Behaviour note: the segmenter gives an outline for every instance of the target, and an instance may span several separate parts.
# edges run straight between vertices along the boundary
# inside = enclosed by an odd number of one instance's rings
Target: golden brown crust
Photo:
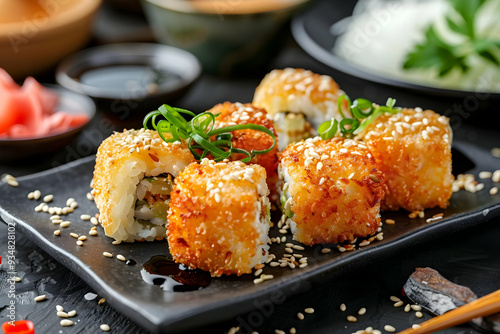
[[[186,144],[182,143],[166,144],[160,137],[156,131],[142,129],[140,130],[124,130],[123,132],[115,133],[102,142],[97,152],[96,161],[92,183],[92,193],[94,196],[96,205],[100,212],[100,216],[99,220],[104,228],[107,236],[112,234],[112,228],[113,220],[111,212],[113,208],[117,203],[110,202],[110,195],[112,191],[116,191],[117,183],[128,177],[127,175],[119,175],[123,165],[132,160],[138,160],[143,161],[148,169],[155,169],[155,163],[159,161],[161,156],[168,154],[174,155],[180,161],[185,164],[195,161]]]
[[[377,161],[378,167],[386,175],[388,190],[382,205],[383,210],[395,210],[402,208],[411,211],[421,210],[438,206],[445,209],[452,194],[451,145],[452,135],[447,118],[429,110],[417,112],[413,109],[406,109],[395,115],[381,115],[357,137],[364,141]]]
[[[276,137],[273,121],[268,118],[268,114],[265,109],[256,107],[251,104],[246,104],[225,102],[217,105],[208,111],[214,114],[220,114],[216,119],[215,128],[239,124],[249,124],[251,123],[264,126],[271,131]],[[231,132],[233,136],[231,142],[234,148],[244,149],[250,152],[253,150],[263,150],[267,149],[272,145],[273,141],[272,137],[260,131],[249,129]],[[278,149],[277,136],[276,139],[276,144],[270,152],[254,156],[249,164],[258,164],[264,167],[267,173],[267,181],[272,197],[276,196],[277,192],[276,188],[278,159],[277,157]],[[230,159],[237,160],[245,158],[245,154],[233,154]]]
[[[378,216],[380,205],[386,189],[384,176],[376,167],[375,159],[371,156],[365,146],[355,141],[336,138],[326,141],[321,140],[317,137],[288,146],[280,158],[281,175],[288,183],[288,191],[291,197],[291,210],[294,214],[292,219],[298,229],[294,234],[295,239],[307,245],[322,243],[334,243],[353,240],[358,237],[364,237],[375,233],[379,226]]]
[[[261,232],[255,222],[263,212],[254,210],[261,196],[265,196],[269,193],[264,182],[266,173],[263,167],[256,165],[247,166],[240,162],[218,163],[204,161],[200,164],[196,163],[191,164],[176,178],[174,190],[172,191],[168,218],[169,222],[168,237],[170,252],[175,261],[185,264],[192,268],[198,268],[208,271],[214,276],[219,276],[223,274],[234,274],[239,275],[251,272],[252,268],[250,264],[254,257],[264,255],[256,253],[264,243],[262,239]],[[238,176],[239,171],[253,170],[253,172],[243,172]]]

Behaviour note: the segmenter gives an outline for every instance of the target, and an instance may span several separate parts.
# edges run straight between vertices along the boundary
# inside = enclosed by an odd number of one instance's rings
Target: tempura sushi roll
[[[186,144],[178,142],[168,144],[162,140],[156,131],[142,129],[138,130],[127,130],[114,134],[103,141],[98,150],[92,185],[95,202],[100,212],[99,220],[103,227],[107,236],[119,241],[129,242],[147,240],[164,239],[166,235],[165,227],[169,201],[174,179],[186,166],[195,160]]]
[[[283,151],[289,143],[297,142],[302,139],[311,137],[316,135],[316,130],[320,124],[332,118],[341,119],[338,111],[337,103],[338,97],[344,93],[330,76],[316,74],[310,71],[301,69],[286,68],[282,70],[274,70],[267,74],[255,91],[253,102],[255,106],[266,109],[269,114],[273,117],[279,139],[279,149]]]
[[[307,245],[352,241],[358,237],[364,237],[374,234],[380,225],[379,210],[386,188],[383,173],[377,169],[375,160],[363,144],[353,140],[340,138],[335,138],[325,141],[317,137],[289,145],[280,157],[279,174],[282,184],[281,190],[284,215],[288,218],[286,223],[290,228],[295,240]]]
[[[265,109],[258,108],[250,104],[246,104],[226,102],[215,106],[208,111],[214,114],[220,114],[216,117],[214,128],[219,128],[234,125],[251,123],[263,126],[270,130],[276,135],[273,122]],[[269,135],[263,132],[251,129],[232,131],[232,137],[231,142],[233,147],[245,150],[249,152],[253,150],[265,150],[272,146],[273,142],[273,138]],[[265,154],[260,154],[253,157],[250,163],[258,164],[266,168],[267,182],[271,194],[271,198],[277,197],[276,183],[278,179],[277,175],[278,153],[278,145],[275,145],[273,149]],[[245,154],[233,154],[230,159],[239,160],[244,158]]]
[[[219,276],[223,274],[249,274],[254,266],[266,260],[269,248],[267,241],[270,224],[270,209],[265,169],[258,165],[246,165],[240,161],[215,163],[213,160],[203,159],[200,164],[194,163],[188,166],[176,179],[170,202],[168,236],[170,253],[174,260],[192,268],[198,268],[210,272],[212,276]]]
[[[401,208],[411,211],[417,211],[438,206],[445,209],[452,194],[452,181],[453,183],[451,152],[452,131],[449,125],[449,119],[430,110],[423,111],[418,107],[417,109],[404,109],[399,113],[381,115],[357,137],[365,142],[377,162],[379,168],[386,177],[388,189],[382,205],[382,210],[397,210]]]

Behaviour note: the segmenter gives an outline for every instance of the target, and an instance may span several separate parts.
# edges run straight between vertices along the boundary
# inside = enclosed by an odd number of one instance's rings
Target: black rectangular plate
[[[76,240],[68,234],[74,232],[80,235],[87,235],[92,225],[80,219],[81,214],[93,215],[98,212],[94,203],[86,199],[94,167],[94,157],[89,157],[51,170],[19,178],[20,187],[14,188],[4,184],[0,184],[0,214],[5,222],[17,224],[17,228],[53,257],[78,275],[118,310],[146,328],[155,332],[176,332],[230,319],[238,315],[256,308],[260,302],[297,294],[309,290],[313,284],[323,283],[338,275],[342,275],[373,260],[430,239],[446,237],[449,233],[470,227],[500,216],[500,194],[491,197],[488,190],[493,186],[492,180],[484,180],[485,189],[475,194],[462,191],[454,194],[447,210],[435,209],[425,211],[427,218],[444,211],[444,219],[427,224],[425,219],[408,219],[408,212],[401,211],[382,214],[383,219],[392,218],[397,224],[383,226],[384,239],[352,252],[339,253],[334,245],[329,245],[333,251],[325,255],[321,251],[324,246],[306,247],[305,251],[296,251],[308,257],[309,266],[300,269],[266,267],[264,273],[274,275],[274,279],[255,285],[253,274],[240,277],[225,277],[213,279],[210,286],[202,290],[181,293],[165,292],[157,286],[148,285],[141,279],[140,266],[154,255],[169,255],[166,241],[160,242],[111,245],[112,240],[104,236],[102,228],[98,227],[99,237],[88,237],[83,246],[76,246]],[[455,142],[454,147],[454,173],[470,172],[476,175],[483,170],[492,171],[500,167],[497,159],[484,149],[464,142]],[[61,236],[54,236],[53,231],[60,228],[50,222],[48,213],[36,213],[33,208],[41,202],[27,199],[27,194],[36,189],[41,190],[43,195],[54,194],[52,205],[62,207],[70,196],[79,202],[78,208],[64,219],[72,221],[71,226],[62,230]],[[129,266],[115,258],[106,258],[101,254],[106,251],[137,260],[137,266]],[[273,244],[271,251],[279,257],[284,253],[284,245]],[[273,236],[281,235],[273,228],[271,232]],[[287,234],[287,242],[291,242],[291,236]]]

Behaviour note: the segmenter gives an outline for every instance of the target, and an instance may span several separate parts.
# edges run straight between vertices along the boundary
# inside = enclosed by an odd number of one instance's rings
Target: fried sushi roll
[[[395,115],[389,114],[381,115],[366,128],[357,138],[364,141],[375,158],[379,169],[385,174],[388,190],[382,204],[382,210],[397,210],[401,208],[411,211],[418,211],[438,206],[445,209],[452,194],[452,186],[453,182],[451,152],[452,131],[449,125],[449,119],[430,110],[423,111],[418,107],[417,109],[404,109]]]
[[[281,199],[286,223],[290,228],[295,240],[307,245],[352,241],[358,237],[365,237],[375,233],[380,225],[379,209],[386,189],[383,173],[377,169],[375,160],[368,151],[364,144],[349,139],[335,138],[325,141],[315,137],[289,146],[280,156],[279,175],[282,183],[281,192]]]
[[[176,179],[171,198],[168,217],[169,225],[167,232],[170,252],[174,260],[192,268],[198,268],[210,272],[212,276],[220,276],[224,274],[249,274],[254,266],[266,260],[269,248],[267,241],[270,224],[270,209],[265,169],[258,165],[246,165],[240,161],[215,163],[213,160],[203,159],[200,164],[194,163],[188,166]]]
[[[316,135],[316,130],[320,124],[332,118],[341,119],[338,110],[337,103],[338,97],[344,93],[330,76],[316,74],[310,71],[301,69],[286,68],[282,70],[274,70],[267,74],[255,91],[253,105],[267,110],[274,120],[279,139],[279,149],[284,150],[288,144],[299,141]]]
[[[107,236],[119,241],[132,242],[145,240],[150,241],[164,239],[166,235],[166,220],[171,191],[173,187],[173,179],[189,164],[195,160],[187,145],[179,142],[165,144],[156,131],[141,129],[139,130],[125,130],[120,133],[116,133],[104,140],[98,149],[92,185],[95,202],[100,212],[99,220],[103,227]]]
[[[234,125],[251,123],[264,126],[276,135],[273,122],[268,115],[265,109],[255,107],[250,104],[246,104],[225,102],[217,105],[208,111],[214,114],[219,114],[215,120],[214,128],[219,128]],[[249,152],[253,150],[265,150],[272,146],[273,142],[273,138],[264,132],[251,129],[232,131],[231,145],[235,148],[243,149]],[[265,168],[267,176],[267,182],[273,202],[277,199],[278,195],[276,185],[278,179],[277,175],[278,153],[278,145],[275,145],[273,149],[265,154],[260,154],[253,157],[250,163],[258,164]],[[230,159],[239,160],[245,158],[245,154],[233,154]]]

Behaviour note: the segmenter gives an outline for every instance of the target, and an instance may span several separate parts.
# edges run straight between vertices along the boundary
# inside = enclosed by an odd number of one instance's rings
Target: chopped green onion
[[[215,161],[221,161],[229,158],[234,153],[244,154],[246,157],[240,161],[249,162],[255,155],[267,153],[275,147],[276,143],[275,134],[264,126],[250,123],[246,124],[235,125],[214,129],[216,117],[220,114],[215,115],[209,112],[205,112],[197,115],[190,111],[181,108],[177,108],[164,104],[158,110],[148,113],[143,120],[143,124],[144,128],[149,129],[148,124],[151,120],[152,128],[157,131],[162,139],[168,143],[178,141],[186,141],[190,150],[196,159],[200,160],[211,154]],[[241,149],[232,147],[231,141],[232,137],[231,131],[250,129],[263,132],[269,135],[273,138],[273,143],[268,149],[262,150],[252,150],[251,152]],[[180,114],[185,114],[193,117],[189,122]],[[170,133],[172,138],[167,139],[164,133]],[[158,117],[163,117],[164,119],[157,120]]]
[[[340,122],[334,119],[324,122],[319,126],[318,131],[320,137],[324,140],[332,138],[340,131],[340,135],[346,137],[350,138],[360,133],[379,116],[385,113],[395,114],[401,111],[401,108],[394,107],[396,100],[392,98],[388,98],[385,106],[378,106],[373,104],[369,99],[359,98],[351,102],[350,98],[345,93],[338,98],[337,104],[339,112],[343,118]],[[348,101],[348,110],[353,117],[353,118],[346,117],[347,111],[342,110],[342,105],[344,101]]]

